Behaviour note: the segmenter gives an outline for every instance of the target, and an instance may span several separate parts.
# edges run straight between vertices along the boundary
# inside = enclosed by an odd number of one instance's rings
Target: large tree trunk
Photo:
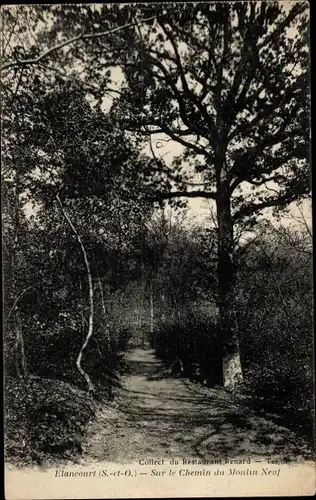
[[[234,281],[235,281],[233,261],[233,225],[231,211],[229,189],[229,183],[224,177],[222,172],[221,179],[218,185],[217,212],[218,232],[218,276],[219,298],[219,327],[222,341],[223,359],[223,380],[225,388],[232,389],[243,378],[241,365],[236,316]]]
[[[56,198],[60,206],[63,215],[70,227],[74,234],[81,249],[83,255],[88,279],[89,297],[90,310],[89,311],[88,332],[79,352],[76,362],[77,369],[85,380],[86,381],[89,392],[95,392],[94,386],[88,374],[82,367],[82,359],[85,351],[88,345],[89,341],[93,334],[94,305],[94,294],[92,278],[90,267],[86,251],[80,236],[66,211],[60,197],[58,193]]]

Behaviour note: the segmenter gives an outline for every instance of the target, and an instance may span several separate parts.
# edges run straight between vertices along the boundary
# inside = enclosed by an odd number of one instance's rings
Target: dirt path
[[[79,463],[86,463],[99,461],[124,462],[134,461],[143,457],[148,458],[175,457],[208,458],[243,457],[248,456],[264,458],[272,455],[281,459],[293,453],[292,448],[297,439],[290,431],[249,413],[244,408],[236,406],[228,393],[223,390],[211,390],[185,380],[166,376],[160,363],[151,350],[137,349],[126,354],[125,359],[130,372],[122,377],[122,388],[114,404],[105,406],[98,412],[96,420],[91,423],[86,441],[83,445],[83,454]]]

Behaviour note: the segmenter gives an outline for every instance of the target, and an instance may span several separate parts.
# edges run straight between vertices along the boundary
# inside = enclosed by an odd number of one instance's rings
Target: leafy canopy
[[[128,131],[139,132],[146,138],[164,134],[184,148],[169,168],[156,150],[155,167],[150,162],[145,173],[146,185],[158,198],[191,197],[200,196],[217,200],[221,178],[225,178],[225,188],[231,200],[234,221],[251,217],[265,207],[283,207],[300,197],[308,196],[310,189],[309,168],[309,53],[308,10],[304,2],[287,3],[279,2],[229,3],[113,5],[51,6],[34,6],[17,12],[29,22],[17,24],[24,37],[27,30],[33,30],[35,41],[28,37],[28,44],[16,45],[4,58],[5,75],[33,65],[35,72],[61,73],[65,79],[79,80],[83,92],[99,99],[100,105],[109,95],[114,102],[109,116],[116,126]],[[203,181],[198,189],[190,187],[195,173],[200,173]]]

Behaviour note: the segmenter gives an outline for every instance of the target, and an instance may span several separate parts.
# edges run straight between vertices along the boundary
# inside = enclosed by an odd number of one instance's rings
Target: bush
[[[69,384],[60,381],[31,376],[27,381],[6,376],[5,383],[5,427],[6,431],[5,446],[5,455],[21,464],[35,461],[39,464],[51,455],[66,456],[74,452],[81,452],[81,442],[88,422],[93,416],[97,405],[90,396],[85,392],[73,387]]]
[[[39,376],[48,379],[58,379],[72,384],[82,389],[86,389],[85,383],[76,366],[77,357],[85,337],[86,333],[74,328],[59,328],[57,324],[54,329],[49,330],[44,333],[32,330],[32,335],[24,333],[26,357],[29,371],[32,375]],[[131,334],[129,330],[112,323],[109,328],[110,334],[110,347],[107,338],[107,334],[97,325],[83,357],[82,364],[96,386],[106,389],[110,382],[109,373],[116,373],[119,368],[119,352],[125,349]],[[6,373],[10,376],[16,376],[14,363],[10,362],[14,357],[14,343],[6,342],[6,350],[11,356],[7,355],[9,361],[6,365]]]
[[[245,370],[245,382],[242,389],[247,396],[252,406],[259,410],[273,412],[280,421],[311,441],[313,440],[314,403],[313,398],[313,348],[312,333],[313,329],[311,312],[312,300],[311,260],[307,253],[302,254],[285,244],[281,235],[276,234],[275,239],[261,242],[262,249],[256,251],[250,247],[249,253],[240,264],[237,284],[238,296],[238,317],[242,351]]]
[[[16,377],[14,363],[6,364],[5,391],[5,425],[6,437],[5,450],[6,456],[20,464],[34,462],[41,463],[52,455],[65,456],[81,452],[81,443],[88,421],[94,416],[96,401],[87,392],[86,383],[76,367],[76,360],[86,333],[74,328],[63,329],[56,326],[53,330],[32,332],[32,336],[24,334],[27,362],[30,375],[26,380]],[[119,351],[124,349],[130,336],[130,331],[112,322],[110,326],[110,346],[108,340],[107,333],[96,324],[94,335],[90,340],[81,365],[90,376],[97,390],[96,397],[110,399],[114,397],[113,390],[120,385],[118,372],[121,368],[121,358]],[[13,360],[14,341],[6,344]]]
[[[222,375],[220,345],[218,338],[216,325],[214,319],[201,315],[195,315],[188,313],[180,319],[175,316],[170,315],[168,320],[162,322],[156,327],[152,341],[157,356],[164,360],[169,365],[178,357],[182,360],[184,367],[184,375],[190,377],[195,365],[198,364],[200,370],[203,374],[204,378],[210,378],[216,384],[222,384]]]

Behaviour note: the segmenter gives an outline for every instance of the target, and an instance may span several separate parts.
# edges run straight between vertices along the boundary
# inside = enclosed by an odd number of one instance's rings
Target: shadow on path
[[[266,457],[277,456],[281,461],[284,455],[292,454],[291,443],[295,447],[296,437],[287,429],[279,427],[263,418],[255,416],[244,408],[235,404],[231,396],[224,390],[207,389],[186,380],[163,376],[163,368],[161,363],[154,355],[153,350],[138,349],[125,353],[124,360],[128,367],[127,373],[122,376],[122,388],[113,405],[104,406],[99,412],[96,419],[90,426],[81,462],[86,463],[93,461],[130,462],[145,458],[179,457],[188,458],[205,457],[209,459],[247,457]]]

